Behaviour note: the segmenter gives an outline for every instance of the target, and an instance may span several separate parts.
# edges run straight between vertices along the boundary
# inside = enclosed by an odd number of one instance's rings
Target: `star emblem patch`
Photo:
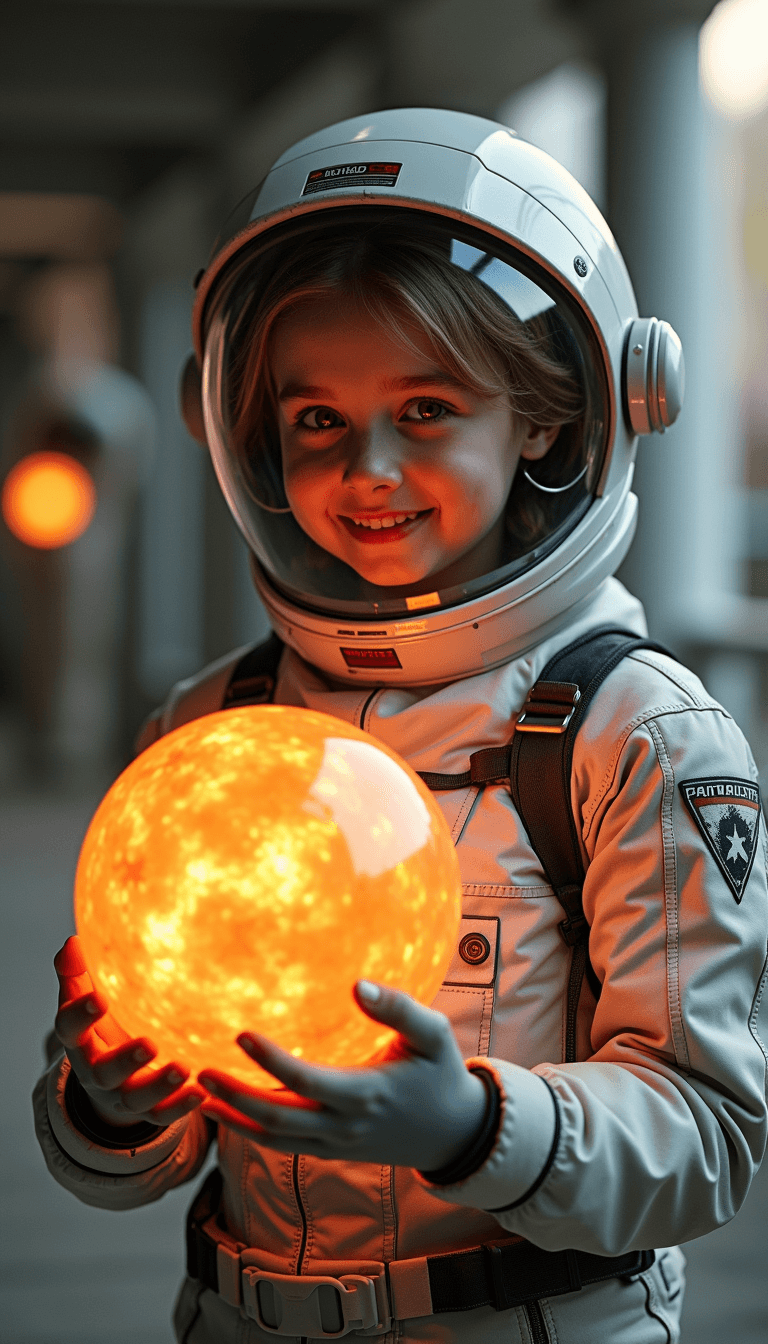
[[[712,777],[679,782],[679,786],[684,802],[728,884],[737,903],[740,903],[751,871],[757,846],[761,809],[759,787],[750,781],[727,777]]]

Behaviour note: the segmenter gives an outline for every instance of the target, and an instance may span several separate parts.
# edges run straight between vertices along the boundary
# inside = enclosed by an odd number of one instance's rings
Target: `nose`
[[[344,483],[358,490],[384,489],[389,490],[397,488],[403,481],[401,456],[402,444],[392,426],[383,420],[377,420],[355,434],[350,445],[350,453],[344,473]]]

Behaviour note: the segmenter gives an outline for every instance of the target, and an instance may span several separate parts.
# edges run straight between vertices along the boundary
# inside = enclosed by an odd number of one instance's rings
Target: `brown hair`
[[[234,353],[229,392],[233,443],[245,477],[252,480],[254,496],[268,508],[282,503],[277,411],[268,360],[271,333],[280,314],[306,300],[346,294],[409,346],[408,327],[425,332],[440,365],[481,396],[507,395],[512,409],[540,427],[561,426],[561,431],[546,458],[546,481],[556,486],[573,478],[584,463],[585,392],[579,370],[580,356],[569,330],[554,308],[523,323],[486,283],[450,261],[448,235],[426,222],[404,219],[400,211],[396,218],[350,228],[327,228],[310,240],[270,250],[241,308],[232,334]],[[540,496],[518,472],[510,497],[516,507],[508,511],[508,524],[515,550],[527,550],[545,530],[550,531],[559,496]],[[278,499],[264,500],[264,452],[272,459],[266,474]]]

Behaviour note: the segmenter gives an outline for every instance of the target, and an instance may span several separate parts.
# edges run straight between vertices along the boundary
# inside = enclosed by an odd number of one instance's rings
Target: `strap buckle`
[[[571,683],[549,682],[539,681],[531,688],[516,723],[516,731],[560,734],[565,732],[573,716],[581,695],[578,685]]]
[[[234,679],[227,688],[224,699],[223,708],[238,707],[242,705],[261,704],[269,702],[274,690],[275,682],[272,676],[265,674]]]
[[[559,930],[563,939],[567,946],[573,947],[589,938],[589,925],[584,914],[578,915],[569,914],[567,918],[558,925]]]
[[[275,1335],[314,1339],[339,1338],[354,1330],[382,1334],[390,1324],[389,1309],[380,1310],[375,1281],[372,1277],[346,1273],[336,1278],[329,1276],[290,1276],[273,1273],[250,1266],[242,1270],[242,1291],[244,1312],[266,1332]]]

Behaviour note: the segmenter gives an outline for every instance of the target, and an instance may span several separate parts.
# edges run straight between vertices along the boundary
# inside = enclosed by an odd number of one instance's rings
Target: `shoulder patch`
[[[754,861],[760,824],[761,806],[759,787],[751,781],[728,777],[709,777],[679,782],[679,788],[687,808],[724,876],[737,904],[741,901]]]

